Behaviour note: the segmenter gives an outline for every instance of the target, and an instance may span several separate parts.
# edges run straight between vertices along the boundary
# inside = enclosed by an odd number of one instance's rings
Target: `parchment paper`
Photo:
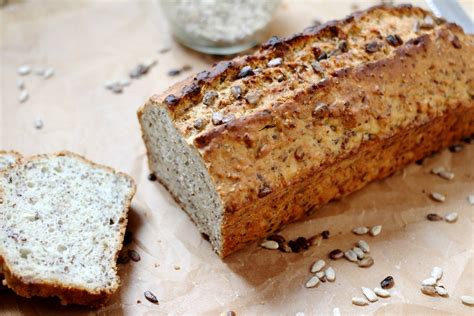
[[[209,243],[202,238],[195,227],[162,186],[147,180],[148,170],[135,110],[149,97],[191,73],[169,78],[167,71],[189,64],[196,73],[218,60],[188,50],[173,42],[157,3],[148,1],[97,1],[47,0],[43,1],[12,1],[0,10],[1,84],[1,149],[14,149],[28,155],[68,149],[131,174],[137,181],[138,189],[130,215],[129,229],[134,233],[134,241],[129,247],[140,253],[141,261],[120,266],[121,288],[106,307],[97,311],[81,307],[60,307],[54,299],[23,299],[8,291],[0,292],[0,315],[76,315],[80,314],[123,315],[197,314],[216,315],[231,310],[240,315],[332,314],[333,308],[339,307],[342,314],[416,314],[425,315],[472,314],[474,310],[460,302],[460,295],[474,295],[473,225],[474,207],[468,203],[467,196],[474,193],[474,145],[466,146],[462,152],[454,154],[446,150],[427,160],[423,166],[412,165],[389,179],[371,184],[359,192],[321,209],[310,219],[290,225],[280,232],[287,238],[310,235],[328,229],[332,236],[319,247],[296,255],[261,249],[254,244],[222,261],[212,251]],[[310,276],[309,267],[318,258],[326,258],[328,252],[335,248],[348,249],[360,238],[349,232],[354,226],[383,224],[383,232],[377,237],[363,237],[369,242],[375,263],[370,269],[362,269],[344,260],[329,263],[337,272],[337,282],[321,284],[318,288],[306,289],[304,284]],[[268,34],[287,35],[301,30],[315,19],[324,21],[345,16],[355,1],[286,1],[280,7]],[[147,76],[135,81],[120,95],[113,94],[102,86],[106,80],[123,78],[137,63],[154,56],[159,63]],[[361,295],[360,286],[375,287],[388,275],[393,275],[396,284],[390,298],[362,307],[351,305],[351,297]],[[46,81],[33,74],[24,77],[31,98],[21,105],[17,100],[16,67],[25,63],[40,67],[54,67],[57,73]],[[449,298],[429,297],[420,293],[420,281],[428,277],[433,266],[444,268],[442,282],[450,293]],[[424,217],[431,212],[442,214],[454,211],[460,213],[457,223],[429,222]],[[451,182],[428,173],[434,165],[452,169],[456,176]],[[437,203],[427,198],[430,191],[442,192],[448,197],[446,203]],[[144,290],[151,290],[161,303],[154,306],[143,297]],[[44,120],[44,128],[36,131],[33,121],[40,116]],[[359,9],[372,5],[375,1],[358,1]],[[473,1],[463,1],[464,6],[473,14]],[[171,47],[171,53],[158,54],[157,49]]]

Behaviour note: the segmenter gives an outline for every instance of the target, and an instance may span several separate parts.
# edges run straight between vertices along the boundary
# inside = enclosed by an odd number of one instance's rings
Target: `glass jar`
[[[184,45],[201,52],[212,54],[224,55],[236,53],[252,47],[265,40],[264,32],[281,0],[160,0],[163,12],[170,25],[175,38]]]

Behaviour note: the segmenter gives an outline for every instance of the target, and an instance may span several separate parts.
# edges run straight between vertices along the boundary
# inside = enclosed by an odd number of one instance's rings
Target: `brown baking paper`
[[[134,242],[127,247],[140,253],[141,261],[118,266],[122,284],[108,305],[97,311],[82,307],[61,307],[55,299],[25,299],[6,291],[0,291],[0,315],[77,315],[81,314],[118,315],[202,314],[216,315],[233,309],[238,315],[260,315],[331,314],[336,306],[343,314],[419,314],[427,315],[472,314],[474,309],[461,304],[460,295],[474,295],[473,225],[474,207],[468,203],[467,196],[474,193],[474,145],[468,145],[458,154],[445,150],[428,160],[421,166],[413,164],[389,179],[372,183],[362,190],[319,210],[311,218],[285,227],[280,234],[289,239],[329,230],[332,236],[319,247],[297,254],[261,249],[255,243],[223,260],[217,257],[189,219],[160,184],[147,180],[148,168],[135,110],[152,94],[162,92],[171,84],[190,74],[173,77],[166,75],[169,70],[191,64],[194,73],[204,69],[217,60],[188,50],[173,42],[157,2],[146,1],[94,1],[47,0],[43,1],[12,1],[0,10],[1,46],[1,149],[16,149],[26,155],[66,150],[74,151],[96,161],[129,173],[135,178],[139,188],[129,215],[129,229],[134,235]],[[303,286],[310,276],[309,267],[318,258],[326,258],[329,251],[335,248],[347,249],[361,238],[350,233],[354,226],[383,224],[383,231],[378,237],[363,236],[370,245],[375,264],[366,270],[344,260],[328,262],[337,272],[336,282],[320,284],[317,288],[307,289]],[[287,35],[301,30],[315,19],[322,21],[343,17],[350,12],[353,1],[288,1],[282,2],[268,33]],[[133,81],[120,96],[104,88],[104,81],[123,78],[137,64],[151,57],[158,58],[158,64],[144,77]],[[364,307],[352,306],[351,297],[362,296],[360,286],[375,287],[389,274],[396,280],[390,297]],[[23,78],[30,95],[29,101],[19,104],[16,68],[25,63],[38,67],[53,67],[57,73],[46,81],[33,73]],[[441,281],[450,294],[448,298],[426,296],[420,292],[420,282],[429,276],[433,266],[443,267],[445,273]],[[425,215],[432,212],[443,214],[454,211],[460,214],[456,223],[426,221]],[[442,166],[455,172],[455,180],[448,181],[430,174],[431,167]],[[435,203],[427,197],[432,190],[447,195],[446,203]],[[151,290],[159,300],[159,306],[148,302],[142,293]],[[43,118],[44,126],[40,131],[34,128],[35,118]],[[360,9],[372,5],[374,1],[359,1]],[[172,47],[171,52],[162,54],[156,52],[163,47]],[[464,1],[465,7],[472,9],[472,2]]]

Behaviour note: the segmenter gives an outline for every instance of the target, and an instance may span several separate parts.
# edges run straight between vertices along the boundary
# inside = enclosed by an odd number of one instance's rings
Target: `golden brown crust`
[[[452,135],[474,134],[474,119],[472,115],[474,88],[474,36],[465,34],[457,25],[438,20],[425,10],[408,6],[396,7],[379,6],[353,15],[341,21],[333,21],[284,40],[272,40],[253,55],[241,57],[229,62],[219,64],[207,73],[202,73],[193,79],[194,87],[192,96],[176,93],[170,103],[167,94],[176,92],[191,84],[190,80],[172,88],[162,96],[154,96],[139,112],[139,119],[149,107],[165,107],[176,128],[191,147],[199,152],[225,208],[222,229],[222,249],[215,249],[221,256],[225,256],[250,241],[262,237],[284,224],[300,218],[304,213],[297,204],[304,198],[292,199],[306,192],[303,186],[316,180],[326,184],[322,191],[308,193],[312,205],[322,205],[331,199],[358,189],[370,181],[386,176],[385,170],[374,170],[361,181],[349,177],[357,177],[356,169],[370,168],[359,155],[366,149],[380,150],[372,143],[380,143],[380,147],[388,146],[392,140],[399,140],[400,144],[393,144],[392,154],[402,156],[411,153],[418,158],[454,140]],[[426,151],[417,150],[403,143],[401,135],[412,139],[411,131],[419,129],[420,137],[429,137],[433,127],[440,131],[439,139],[431,139]],[[263,91],[262,101],[251,106],[243,100],[233,98],[229,91],[235,82],[250,91]],[[193,119],[208,118],[212,110],[236,116],[223,124],[209,124],[201,130],[192,129]],[[464,111],[464,126],[448,128],[438,125],[439,120],[457,118]],[[236,79],[236,75],[243,65],[257,66],[262,68],[258,74]],[[219,93],[218,102],[203,104],[202,94],[212,88]],[[394,164],[385,168],[397,170],[416,158],[409,157],[402,163],[387,155],[386,160]],[[345,183],[332,182],[335,168],[348,176]],[[284,60],[279,67],[268,66],[267,61],[278,56]],[[282,82],[274,80],[278,71],[283,72],[288,80]],[[147,141],[144,137],[148,150],[149,164],[153,159]],[[356,160],[362,165],[351,166],[346,162]],[[320,61],[320,53],[331,55]],[[313,62],[317,59],[318,63],[312,72]],[[318,178],[320,174],[326,174],[325,178]]]
[[[4,285],[11,289],[18,295],[26,297],[38,296],[43,297],[49,297],[54,296],[60,298],[62,305],[73,304],[88,305],[92,307],[97,308],[105,304],[112,294],[118,289],[120,280],[118,279],[116,286],[96,291],[91,291],[77,286],[73,287],[56,282],[43,281],[25,282],[20,275],[16,275],[10,268],[0,254],[0,265],[3,269],[5,280],[3,281]],[[119,246],[112,263],[113,268],[117,274],[116,262],[120,251],[123,245],[123,241],[128,221],[128,211],[131,205],[132,199],[136,191],[136,184],[132,177],[124,173],[117,171],[113,168],[95,163],[80,155],[67,151],[63,151],[53,154],[46,154],[20,159],[20,163],[52,157],[67,156],[76,158],[96,168],[102,169],[124,177],[130,182],[132,189],[126,199],[125,207],[121,216],[120,229]]]

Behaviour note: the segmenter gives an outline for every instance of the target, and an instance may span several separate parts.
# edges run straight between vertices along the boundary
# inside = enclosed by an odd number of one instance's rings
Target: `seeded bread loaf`
[[[219,63],[211,69],[172,87],[161,96],[153,96],[138,112],[150,168],[197,225],[200,231],[208,236],[216,252],[223,257],[242,247],[249,242],[263,237],[287,223],[297,220],[332,200],[337,199],[361,188],[369,182],[389,176],[406,165],[446,146],[466,135],[474,133],[474,38],[456,25],[437,18],[427,11],[411,6],[390,7],[379,6],[352,15],[343,20],[309,28],[301,33],[286,39],[272,38],[254,54]]]
[[[95,306],[100,306],[117,290],[119,283],[116,266],[117,255],[122,247],[123,238],[127,222],[127,214],[130,203],[135,191],[135,184],[129,176],[90,162],[75,154],[65,152],[53,155],[44,155],[23,159],[0,173],[0,267],[3,267],[4,277],[3,284],[21,296],[27,297],[38,296],[44,297],[53,296],[59,297],[62,304],[81,304]]]

